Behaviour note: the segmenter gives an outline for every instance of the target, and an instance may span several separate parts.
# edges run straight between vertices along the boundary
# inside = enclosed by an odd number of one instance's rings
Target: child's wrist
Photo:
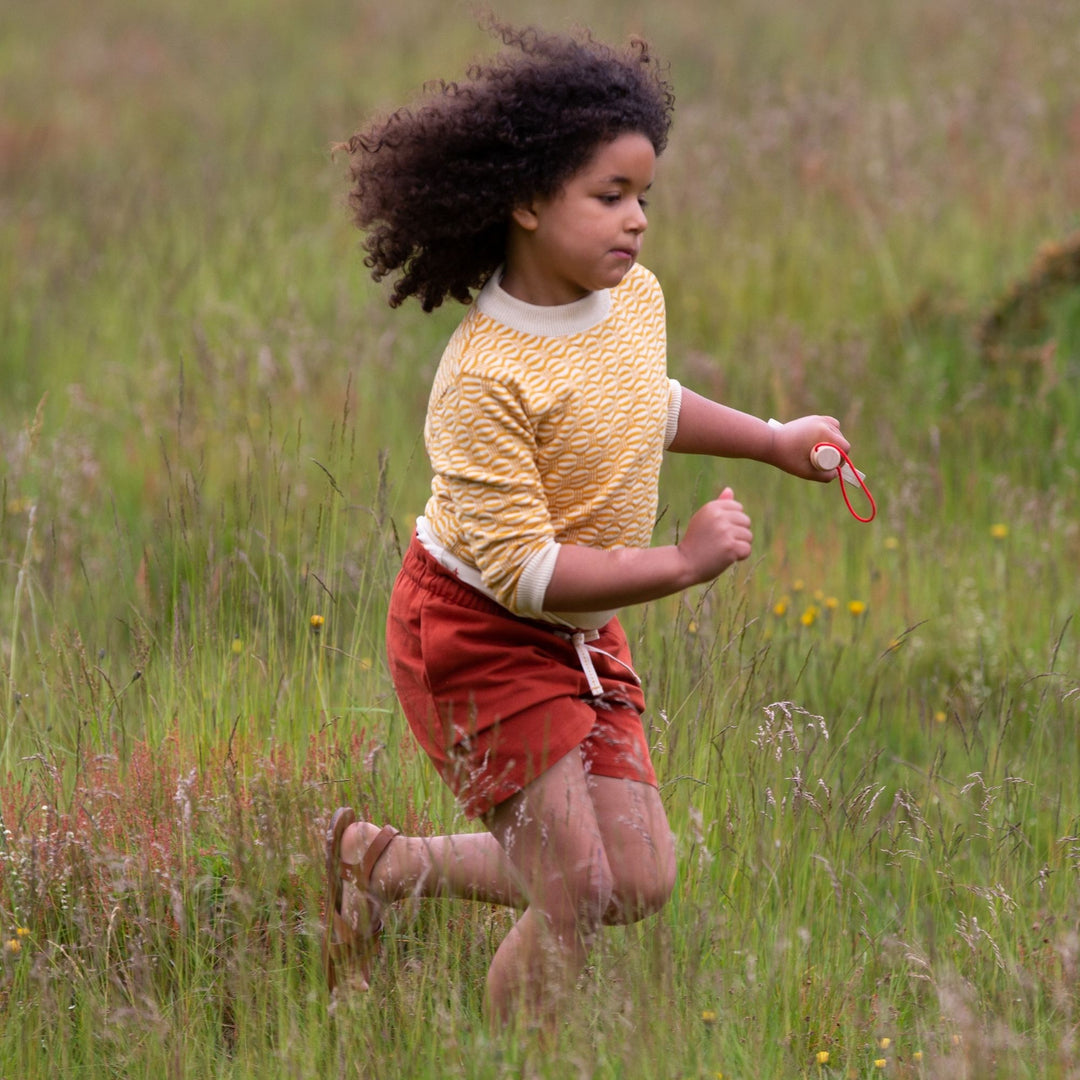
[[[772,419],[767,422],[761,421],[765,429],[766,439],[765,448],[759,459],[762,463],[777,466],[779,457],[778,436],[784,425]]]

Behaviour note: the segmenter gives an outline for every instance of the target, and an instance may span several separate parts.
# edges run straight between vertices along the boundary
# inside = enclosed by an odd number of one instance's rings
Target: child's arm
[[[719,497],[707,503],[692,516],[679,544],[659,547],[604,550],[566,544],[560,546],[554,571],[544,597],[544,609],[554,611],[587,611],[611,609],[655,599],[713,579],[734,563],[750,556],[752,540],[750,521],[728,487]]]
[[[834,417],[810,415],[772,429],[765,421],[716,402],[683,388],[676,436],[668,448],[676,452],[747,458],[768,463],[802,478],[821,481],[832,480],[836,470],[821,471],[810,463],[810,451],[819,442],[834,443],[846,452],[851,448]]]

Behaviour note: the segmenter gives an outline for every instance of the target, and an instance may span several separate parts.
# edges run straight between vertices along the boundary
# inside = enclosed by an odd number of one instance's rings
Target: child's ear
[[[535,204],[531,202],[529,204],[515,207],[511,215],[513,222],[521,228],[527,231],[535,231],[539,223],[539,216]]]

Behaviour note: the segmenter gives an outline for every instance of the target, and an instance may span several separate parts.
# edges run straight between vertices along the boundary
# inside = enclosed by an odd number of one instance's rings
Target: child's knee
[[[671,897],[676,882],[676,862],[672,851],[669,858],[666,853],[657,859],[622,867],[614,882],[611,901],[605,921],[615,924],[625,924],[638,921],[660,911]]]

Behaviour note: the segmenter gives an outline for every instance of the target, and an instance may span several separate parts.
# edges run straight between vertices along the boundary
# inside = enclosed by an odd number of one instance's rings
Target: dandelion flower
[[[31,930],[27,927],[18,927],[16,931],[17,937],[21,938],[29,936],[31,934]]]
[[[800,617],[800,621],[802,625],[808,627],[813,625],[820,613],[819,608],[814,605],[809,605],[804,611]]]
[[[825,592],[819,588],[815,589],[812,595],[815,602],[820,603],[824,602],[825,598]]]
[[[789,602],[788,597],[784,596],[775,603],[772,610],[774,615],[778,617],[782,617],[787,613]]]
[[[693,634],[698,634],[698,626],[695,620],[690,620],[687,626],[688,633]]]
[[[796,579],[792,585],[792,591],[797,592],[801,592],[805,587],[803,579]]]
[[[891,1044],[891,1039],[888,1037],[883,1037],[879,1039],[879,1046],[881,1050],[887,1050]]]
[[[947,713],[943,710],[937,710],[934,714],[934,721],[940,724],[945,723],[947,719]]]
[[[711,1024],[715,1022],[717,1018],[716,1012],[712,1010],[702,1010],[701,1017],[702,1021],[707,1024]]]
[[[912,1053],[912,1058],[914,1062],[918,1063],[922,1061],[923,1055],[922,1051],[917,1050]]]
[[[874,1060],[874,1067],[880,1069],[884,1069],[887,1063],[885,1058],[879,1058]]]
[[[1008,534],[1008,526],[1003,523],[994,523],[990,529],[990,534],[993,539],[998,540],[1002,540],[1006,538]]]
[[[310,627],[314,633],[318,634],[323,626],[325,621],[324,617],[320,614],[313,614],[310,618]]]
[[[847,606],[850,614],[857,617],[865,613],[867,607],[866,603],[860,600],[850,600]]]
[[[839,605],[839,600],[833,596],[827,596],[824,601],[824,605],[829,611],[833,611],[837,609]]]
[[[22,945],[21,941],[17,938],[11,938],[6,940],[4,946],[7,951],[13,953],[17,953],[21,951]]]
[[[829,1059],[829,1052],[825,1050],[817,1051],[816,1058],[817,1065],[824,1065],[828,1063]]]
[[[231,641],[231,651],[236,655],[240,655],[243,651],[243,642],[241,638],[237,636]]]

